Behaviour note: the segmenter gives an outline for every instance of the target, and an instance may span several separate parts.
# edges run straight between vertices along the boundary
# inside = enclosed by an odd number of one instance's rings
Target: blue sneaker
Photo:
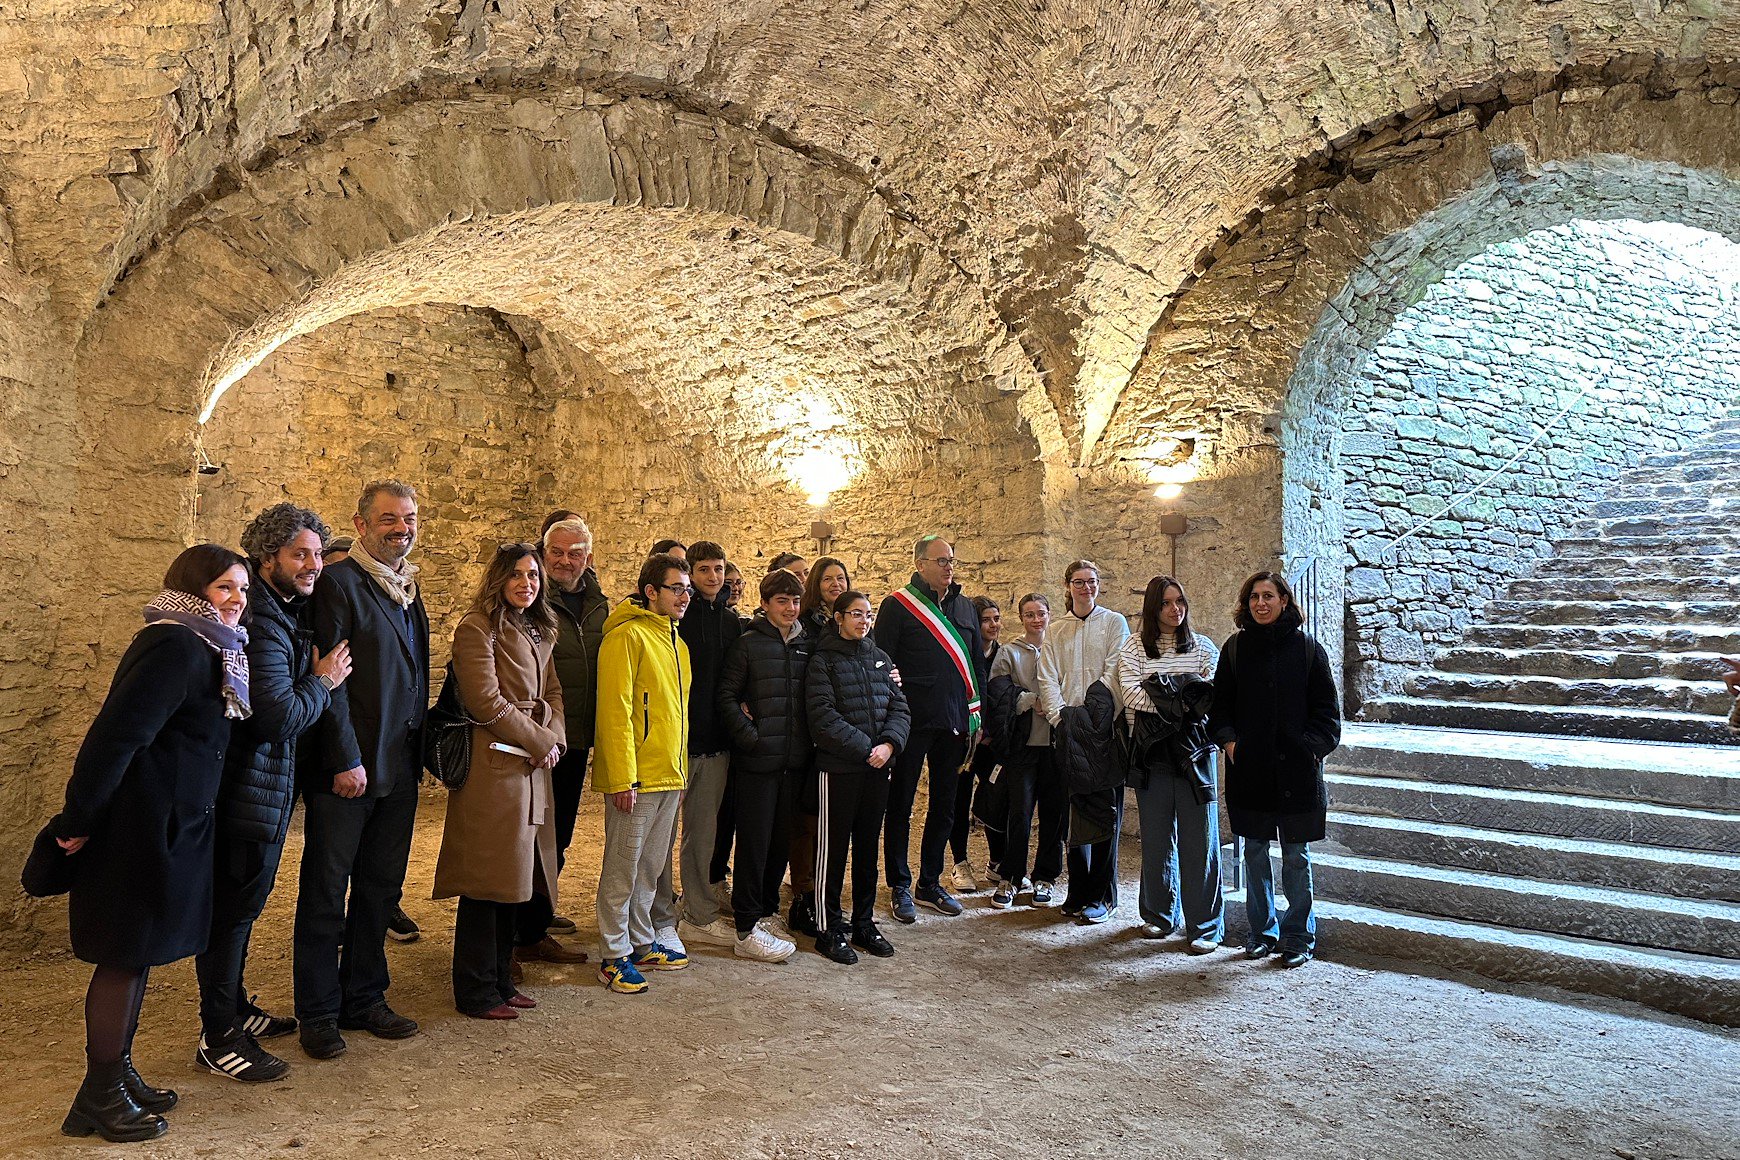
[[[1098,903],[1092,903],[1083,908],[1081,912],[1081,917],[1084,922],[1090,924],[1098,924],[1106,922],[1111,911],[1104,904]]]
[[[685,952],[655,942],[645,950],[634,955],[633,962],[635,966],[652,970],[669,971],[681,970],[689,966],[689,959]]]
[[[637,994],[647,990],[648,984],[635,965],[629,958],[605,958],[600,966],[599,975],[601,982],[611,991],[626,994]]]

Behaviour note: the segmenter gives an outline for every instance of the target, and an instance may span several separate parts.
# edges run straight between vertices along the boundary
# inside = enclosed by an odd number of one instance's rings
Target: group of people
[[[592,565],[592,534],[578,512],[555,511],[534,542],[500,544],[456,629],[438,703],[471,733],[463,778],[442,774],[450,790],[432,895],[457,899],[452,966],[453,1003],[466,1016],[509,1021],[538,1003],[518,988],[528,962],[585,963],[556,891],[587,782],[606,799],[596,915],[602,984],[618,994],[646,991],[646,972],[685,969],[691,944],[766,963],[790,959],[801,935],[836,964],[896,954],[875,918],[879,878],[885,873],[895,921],[963,913],[954,892],[980,889],[966,847],[971,815],[985,822],[991,906],[1051,905],[1063,877],[1062,914],[1100,924],[1118,908],[1118,843],[1126,782],[1136,790],[1142,840],[1141,934],[1156,939],[1183,932],[1193,953],[1216,951],[1223,935],[1216,763],[1223,754],[1225,804],[1249,866],[1247,956],[1303,965],[1314,949],[1309,843],[1324,837],[1323,759],[1339,742],[1337,698],[1326,655],[1307,635],[1285,579],[1260,571],[1242,585],[1235,633],[1221,649],[1193,630],[1183,585],[1164,575],[1147,584],[1138,632],[1099,602],[1099,570],[1087,559],[1068,565],[1062,615],[1037,591],[1015,602],[1022,635],[1004,642],[1000,606],[962,595],[951,544],[933,535],[916,542],[912,580],[874,606],[839,558],[774,557],[747,604],[744,580],[717,542],[655,542],[629,598],[611,605]],[[430,728],[430,630],[412,552],[418,537],[417,492],[388,479],[362,488],[347,556],[334,562],[332,532],[316,513],[284,502],[261,512],[242,533],[243,556],[212,543],[190,547],[171,564],[79,752],[63,809],[44,830],[69,867],[72,948],[95,967],[85,1003],[87,1070],[62,1131],[128,1141],[160,1136],[177,1095],[141,1080],[130,1054],[149,968],[196,955],[201,1026],[196,1063],[244,1083],[279,1079],[289,1067],[259,1041],[297,1032],[306,1055],[327,1060],[345,1052],[344,1030],[401,1040],[420,1028],[389,1005],[385,938],[397,924]],[[304,803],[304,837],[293,937],[294,1018],[256,1007],[244,978],[249,937],[271,891],[296,799]],[[915,881],[909,853],[917,789],[926,767],[931,777]],[[1287,912],[1276,915],[1269,849],[1279,837]]]

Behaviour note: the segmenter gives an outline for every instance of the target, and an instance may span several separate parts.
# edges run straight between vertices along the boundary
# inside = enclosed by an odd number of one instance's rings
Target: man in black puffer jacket
[[[322,569],[324,545],[331,531],[314,512],[284,502],[263,511],[243,531],[242,546],[249,558],[250,588],[247,654],[252,715],[235,725],[216,804],[212,924],[207,950],[196,958],[202,1032],[195,1062],[219,1075],[249,1083],[281,1078],[289,1065],[259,1047],[257,1039],[288,1034],[298,1026],[294,1019],[270,1016],[252,1004],[242,980],[250,932],[272,890],[294,804],[297,738],[317,721],[329,706],[331,693],[351,671],[348,646],[342,641],[325,657],[318,656],[304,618],[308,598]]]
[[[778,912],[780,883],[785,873],[794,805],[813,752],[805,712],[805,680],[812,643],[797,621],[803,586],[796,576],[782,569],[771,572],[761,582],[761,612],[728,649],[718,692],[718,705],[732,739],[731,779],[735,810],[735,859],[732,896],[738,956],[763,961],[785,961],[796,946],[757,925]]]

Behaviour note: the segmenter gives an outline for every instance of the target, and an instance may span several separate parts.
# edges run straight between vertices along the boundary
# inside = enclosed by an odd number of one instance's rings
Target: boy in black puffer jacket
[[[816,948],[836,963],[856,963],[857,955],[848,944],[841,897],[849,845],[853,863],[851,943],[879,957],[890,957],[895,950],[873,923],[880,839],[894,758],[908,741],[911,723],[907,703],[900,687],[892,679],[893,663],[868,637],[872,611],[867,596],[851,590],[836,599],[834,621],[825,631],[812,657],[807,682],[808,717],[821,771],[816,915],[824,924]]]
[[[813,752],[804,711],[805,678],[812,644],[798,623],[802,584],[790,571],[773,570],[760,582],[761,610],[747,630],[729,645],[717,693],[719,710],[734,745],[729,777],[735,812],[735,859],[732,894],[738,956],[763,961],[782,962],[795,952],[795,944],[764,929],[760,923],[778,912],[780,883],[785,874],[792,815]]]

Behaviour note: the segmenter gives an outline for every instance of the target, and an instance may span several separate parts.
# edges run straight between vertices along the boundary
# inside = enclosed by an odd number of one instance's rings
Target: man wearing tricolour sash
[[[873,632],[876,645],[890,656],[899,672],[912,717],[911,739],[898,756],[892,774],[884,836],[886,873],[893,897],[892,915],[905,924],[916,920],[915,900],[940,913],[957,916],[963,908],[938,882],[953,818],[955,776],[965,759],[970,739],[979,730],[980,694],[987,679],[977,613],[954,580],[955,560],[952,545],[936,536],[926,536],[915,544],[915,572],[909,585],[882,600]],[[909,860],[911,814],[921,773],[927,761],[931,772],[929,803],[921,841],[918,885],[914,891]]]

